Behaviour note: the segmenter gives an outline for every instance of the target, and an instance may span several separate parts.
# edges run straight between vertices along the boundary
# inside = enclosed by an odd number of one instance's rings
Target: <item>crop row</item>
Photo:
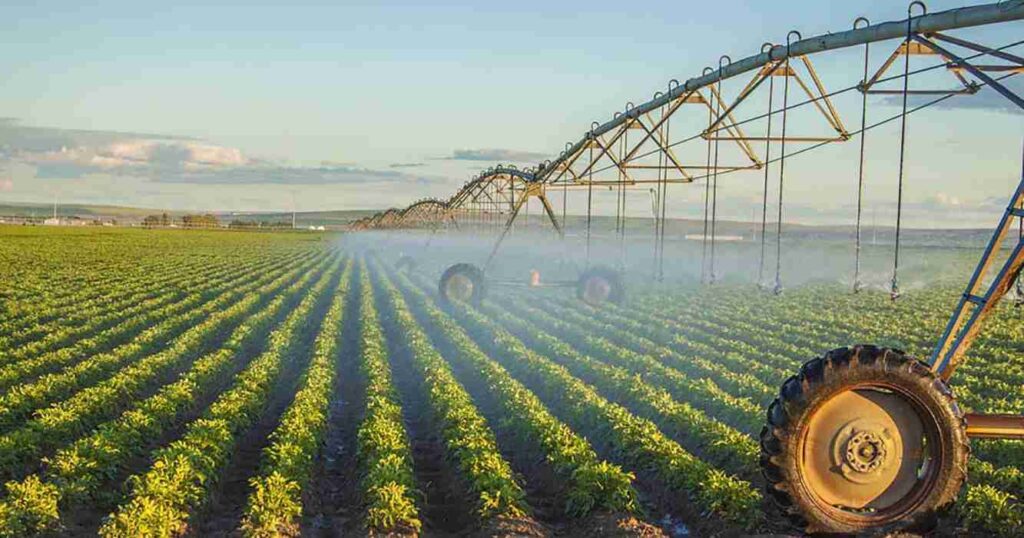
[[[136,279],[103,289],[106,297],[97,297],[72,305],[42,301],[36,302],[32,313],[0,324],[0,357],[5,361],[23,356],[26,352],[39,353],[49,345],[67,340],[75,333],[71,331],[84,325],[98,326],[111,315],[139,304],[188,287],[184,282],[190,282],[205,275],[213,277],[230,273],[231,265],[225,264],[205,267],[201,264],[194,264],[181,271],[166,272],[156,279]],[[249,260],[249,265],[253,265],[258,260]],[[41,318],[51,320],[44,323]]]
[[[1012,466],[997,467],[975,456],[970,463],[970,470],[973,484],[969,485],[967,491],[960,499],[958,510],[965,520],[969,519],[974,527],[980,529],[1001,529],[1010,524],[1009,528],[1017,528],[1003,514],[1013,511],[990,509],[985,506],[1014,506],[1024,484],[1024,476],[1019,468]],[[649,324],[642,326],[632,325],[619,318],[618,323],[604,327],[610,331],[615,332],[614,327],[618,325],[620,333],[636,334],[646,329],[666,327],[665,321],[650,315]],[[598,318],[608,318],[608,312],[625,311],[625,309],[610,307],[599,312],[587,308],[585,313]],[[992,457],[993,461],[1012,462],[1013,459]],[[683,334],[692,335],[692,330],[681,330]],[[753,361],[754,357],[743,357],[744,360]],[[620,338],[628,340],[623,334],[618,334]],[[720,319],[717,325],[726,325]],[[559,314],[566,314],[564,310],[559,309]],[[578,309],[580,307],[571,307],[566,310]]]
[[[402,411],[388,361],[388,349],[374,302],[372,288],[365,261],[360,261],[360,373],[366,384],[365,394],[366,410],[357,431],[357,452],[361,474],[361,491],[366,510],[366,526],[371,532],[388,533],[417,532],[422,527],[414,497],[416,490],[409,437],[402,420]]]
[[[40,313],[52,308],[62,310],[67,314],[49,323],[35,323],[28,329],[18,330],[16,334],[8,334],[7,339],[10,344],[7,348],[0,347],[0,364],[18,361],[30,356],[35,356],[73,343],[81,348],[81,338],[88,338],[92,343],[92,349],[98,349],[131,331],[122,329],[138,315],[181,299],[188,290],[192,290],[203,284],[223,281],[242,270],[273,271],[287,261],[286,257],[267,260],[252,259],[240,265],[236,263],[214,268],[193,267],[187,272],[175,272],[163,282],[158,284],[145,283],[146,287],[134,291],[127,287],[112,289],[106,301],[100,300],[94,305],[77,305],[70,309],[42,304],[38,306]]]
[[[251,479],[250,484],[253,490],[249,497],[242,526],[245,536],[266,537],[298,534],[297,521],[302,512],[302,495],[311,477],[314,458],[322,442],[327,423],[334,381],[336,374],[337,355],[342,333],[343,315],[350,288],[353,264],[350,260],[345,266],[339,285],[314,343],[312,359],[294,399],[270,437],[271,441],[263,454],[264,462],[259,476]]]
[[[59,369],[121,345],[154,326],[182,313],[186,313],[214,294],[228,290],[255,274],[260,274],[263,270],[256,267],[243,267],[221,278],[199,279],[187,287],[191,292],[177,294],[181,300],[160,306],[144,303],[137,308],[132,308],[132,317],[110,328],[76,342],[72,345],[46,353],[37,354],[0,367],[0,391],[16,385],[24,385],[36,377]]]
[[[43,409],[37,411],[31,420],[20,427],[0,437],[0,464],[6,473],[28,462],[40,452],[91,426],[121,409],[155,379],[192,361],[215,339],[228,332],[246,316],[268,301],[275,293],[301,274],[296,270],[264,284],[266,277],[251,284],[256,290],[244,290],[239,294],[230,294],[207,317],[155,352],[135,361],[109,378],[77,391],[72,386],[83,382],[81,378],[73,382],[69,381],[64,389],[72,397]]]
[[[319,280],[279,327],[270,334],[267,349],[236,376],[231,388],[219,396],[200,418],[189,424],[181,438],[153,453],[149,470],[129,480],[131,487],[130,498],[121,504],[100,529],[100,535],[107,537],[166,536],[178,535],[187,530],[189,521],[195,509],[206,501],[209,491],[232,454],[240,434],[255,423],[264,409],[282,372],[290,368],[303,368],[300,345],[306,332],[317,324],[310,319],[330,284],[336,281],[337,267],[328,274],[319,276]]]
[[[384,324],[393,328],[388,333],[389,351],[392,356],[404,353],[410,357],[413,368],[423,381],[431,414],[443,440],[449,459],[455,463],[474,499],[475,512],[483,523],[498,517],[518,518],[528,514],[524,491],[514,478],[512,468],[499,452],[496,439],[486,421],[476,408],[470,395],[454,376],[447,362],[433,346],[429,338],[410,313],[401,294],[379,269],[376,273],[379,285],[383,290]]]
[[[431,303],[423,292],[414,288],[402,274],[396,276],[407,299],[423,324],[433,328],[438,340],[452,350],[448,358],[460,373],[483,385],[482,390],[495,401],[502,424],[512,429],[514,436],[525,440],[541,452],[547,463],[567,484],[565,513],[579,518],[594,509],[630,514],[638,510],[637,494],[631,483],[634,477],[616,465],[600,459],[586,438],[576,433],[552,414],[538,397],[517,380],[504,368],[480,349],[453,319]]]
[[[126,287],[137,288],[141,286],[158,284],[184,270],[229,265],[238,261],[290,256],[310,249],[297,249],[288,244],[233,247],[225,240],[206,256],[191,241],[188,248],[182,248],[181,239],[162,241],[149,237],[124,235],[107,244],[97,243],[94,238],[83,241],[57,234],[33,244],[12,241],[13,254],[6,266],[5,278],[12,288],[0,314],[0,326],[16,320],[24,328],[76,316],[75,312],[106,303]],[[0,248],[1,259],[4,249]]]
[[[484,347],[490,349],[517,378],[526,382],[550,402],[561,401],[557,411],[564,413],[567,421],[577,429],[588,432],[594,437],[604,439],[616,447],[616,453],[634,468],[651,470],[659,481],[671,490],[685,493],[702,512],[713,513],[732,523],[748,528],[757,527],[761,519],[761,495],[750,483],[731,476],[695,456],[664,435],[652,421],[634,415],[624,407],[602,397],[594,388],[573,375],[570,370],[529,349],[518,339],[497,323],[475,311],[456,307],[456,315]]]
[[[5,429],[18,424],[23,417],[42,406],[73,394],[77,390],[144,356],[155,354],[169,342],[190,326],[230,304],[246,293],[276,278],[285,278],[274,274],[256,276],[243,271],[234,281],[194,294],[185,304],[199,307],[181,312],[175,316],[165,319],[138,334],[130,341],[117,347],[111,351],[92,356],[60,371],[45,375],[30,382],[14,386],[0,396],[0,429]],[[299,274],[302,269],[294,269],[290,274]],[[55,361],[62,362],[64,357],[54,357]]]
[[[486,312],[509,330],[550,357],[557,360],[608,397],[653,421],[684,445],[700,454],[707,460],[747,480],[759,478],[757,463],[758,446],[753,438],[729,424],[760,421],[760,411],[715,386],[710,380],[698,376],[692,377],[667,367],[652,358],[605,342],[579,346],[579,350],[558,337],[576,342],[579,335],[573,330],[558,330],[559,321],[546,317],[538,317],[530,322],[493,308],[486,308]],[[516,304],[515,308],[529,316],[537,312]]]
[[[766,305],[760,309],[751,310],[735,305],[735,299],[723,293],[723,305],[710,306],[701,312],[721,320],[716,326],[732,327],[733,323],[752,323],[759,331],[735,331],[745,337],[784,330],[783,336],[769,337],[776,343],[796,344],[795,357],[805,357],[820,353],[820,347],[845,345],[853,340],[873,342],[907,349],[919,355],[926,352],[939,334],[944,317],[925,316],[925,312],[949,312],[948,308],[929,308],[916,300],[912,308],[902,304],[892,305],[867,296],[852,298],[846,294],[835,299],[839,304],[832,308],[819,310],[800,304],[810,299],[801,294],[787,300],[786,311],[780,311],[778,305]],[[1006,345],[988,346],[987,335],[999,331],[1008,319],[1015,319],[1013,308],[1004,308],[988,325],[970,354],[977,358],[961,366],[955,380],[959,398],[967,407],[992,412],[1017,412],[1024,404],[1024,366],[1014,359]],[[666,308],[664,314],[676,317],[685,316],[697,324],[707,324],[713,321],[673,306]],[[844,315],[846,307],[858,312],[857,316]],[[779,324],[778,319],[785,319],[783,327]]]
[[[786,349],[788,355],[811,356],[820,352],[807,347],[795,347],[787,342],[806,338],[798,313],[792,315],[782,330],[763,318],[763,314],[748,312],[736,319],[720,311],[732,312],[732,308],[710,306],[701,309],[702,315],[678,314],[676,318],[659,316],[613,307],[591,314],[595,317],[606,319],[629,330],[630,334],[645,334],[652,338],[669,339],[673,345],[682,345],[690,355],[703,353],[719,357],[732,368],[756,370],[766,368],[762,360],[773,355],[773,349]],[[974,450],[975,456],[1024,468],[1024,451],[1018,442],[988,440],[975,443]],[[798,367],[796,359],[788,359],[793,365],[787,370],[779,368],[760,374],[767,378],[767,386],[776,385]],[[1020,389],[1010,390],[995,383],[995,387],[982,387],[991,397],[1004,400],[1012,399],[1012,394]],[[978,396],[972,393],[969,386],[957,384],[958,399],[967,402],[967,408],[978,401]],[[730,334],[741,334],[758,345],[725,336],[716,332],[717,327],[731,327]],[[998,480],[1019,494],[1022,490],[1011,477]],[[1004,468],[992,476],[1014,475],[1014,471]],[[1008,406],[1012,410],[1021,400],[1013,400]],[[664,315],[669,316],[674,309],[670,307],[663,310]],[[958,373],[958,380],[961,375],[970,378],[967,373]],[[792,307],[788,310],[802,310]]]
[[[45,469],[18,482],[8,482],[7,496],[0,506],[0,525],[11,535],[21,535],[59,528],[62,510],[104,496],[105,486],[118,475],[130,459],[142,456],[155,439],[159,439],[200,398],[209,394],[231,377],[247,357],[263,348],[265,331],[289,308],[300,301],[314,276],[310,271],[273,298],[268,304],[237,327],[223,345],[195,361],[190,369],[176,380],[121,414],[117,419],[101,424],[90,434],[75,441],[45,460]]]
[[[126,260],[104,260],[104,271],[84,272],[81,265],[71,268],[65,273],[54,274],[52,265],[42,268],[30,263],[22,266],[23,271],[19,272],[17,267],[10,263],[12,272],[9,276],[14,286],[8,297],[5,310],[0,318],[0,326],[6,327],[13,321],[25,320],[34,324],[60,317],[56,311],[39,312],[38,304],[66,307],[78,305],[93,306],[105,293],[127,286],[132,286],[137,282],[144,283],[159,282],[171,276],[175,267],[180,269],[183,259],[168,257],[159,257],[155,262],[143,264],[130,263]]]

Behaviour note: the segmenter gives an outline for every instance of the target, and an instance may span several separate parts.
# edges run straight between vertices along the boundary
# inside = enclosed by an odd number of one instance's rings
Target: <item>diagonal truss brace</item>
[[[983,281],[994,263],[996,255],[1012,227],[1013,219],[1024,219],[1024,159],[1022,159],[1021,179],[968,284],[931,356],[931,369],[944,380],[948,380],[953,374],[963,356],[981,329],[982,323],[1018,278],[1024,263],[1024,236],[1018,238],[1017,243],[992,282],[980,293],[983,287]],[[1024,99],[974,65],[923,37],[915,36],[916,42],[937,52],[949,56],[958,64],[1024,110]]]
[[[848,140],[850,136],[842,121],[840,116],[810,59],[806,56],[798,56],[811,80],[813,90],[789,63],[792,59],[783,59],[770,61],[761,68],[741,91],[733,102],[703,133],[704,139],[737,140],[744,143],[762,141],[783,141],[782,136],[737,136],[732,134],[724,136],[716,134],[729,127],[727,123],[725,127],[720,126],[728,118],[736,123],[732,115],[736,108],[752,95],[757,88],[771,77],[790,77],[804,93],[837,135],[833,137],[793,136],[786,136],[785,141],[790,142],[835,142]],[[781,109],[772,113],[784,112]]]
[[[930,47],[924,45],[918,41],[912,39],[903,42],[894,50],[870,79],[858,87],[860,91],[867,94],[902,95],[905,90],[887,89],[873,89],[899,58],[906,56],[938,56],[950,66],[954,63],[953,58]],[[975,94],[981,87],[970,81],[957,70],[949,70],[962,87],[954,90],[946,89],[907,90],[906,93],[910,95],[940,95]],[[917,37],[916,33],[913,37]]]

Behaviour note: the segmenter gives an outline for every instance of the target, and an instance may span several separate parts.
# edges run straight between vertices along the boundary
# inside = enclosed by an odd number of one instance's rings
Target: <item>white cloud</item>
[[[7,160],[32,167],[36,178],[65,180],[99,175],[140,178],[162,183],[222,185],[241,184],[322,185],[372,183],[422,185],[443,182],[443,178],[409,174],[395,169],[375,170],[346,163],[325,162],[315,166],[303,166],[272,162],[248,156],[240,149],[191,139],[157,138],[145,135],[106,133],[88,136],[78,132],[71,136],[61,130],[45,129],[45,143],[38,144],[38,128],[14,126],[0,123],[0,142]]]
[[[933,196],[932,202],[939,207],[958,207],[962,205],[961,200],[957,197],[948,194],[944,192],[938,192]]]
[[[493,149],[467,149],[455,150],[448,159],[453,160],[476,161],[506,162],[529,163],[536,163],[541,161],[547,157],[547,154],[507,149],[491,148]]]

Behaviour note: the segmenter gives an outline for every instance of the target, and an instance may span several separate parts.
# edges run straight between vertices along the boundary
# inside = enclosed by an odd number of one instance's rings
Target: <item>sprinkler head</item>
[[[898,284],[897,279],[894,277],[891,282],[890,293],[890,297],[891,301],[895,301],[900,298],[901,294]]]

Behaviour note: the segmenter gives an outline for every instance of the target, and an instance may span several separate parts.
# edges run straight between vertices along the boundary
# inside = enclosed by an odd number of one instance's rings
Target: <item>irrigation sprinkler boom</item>
[[[631,188],[652,188],[657,270],[662,264],[667,186],[704,181],[703,281],[714,282],[718,181],[723,175],[756,171],[763,175],[759,285],[765,275],[768,199],[771,174],[778,170],[774,291],[781,292],[784,184],[787,161],[808,151],[860,137],[857,177],[857,241],[853,291],[860,290],[860,236],[867,134],[891,122],[899,121],[899,156],[896,231],[890,294],[894,301],[900,296],[898,279],[908,116],[952,98],[969,99],[986,86],[1024,111],[1024,99],[1002,82],[1024,71],[1024,59],[1011,51],[1024,40],[994,47],[949,34],[951,30],[1024,20],[1024,0],[1013,0],[928,14],[922,1],[910,3],[906,19],[874,25],[859,17],[850,30],[807,38],[790,31],[784,44],[765,44],[758,54],[736,61],[724,55],[717,65],[682,83],[673,81],[643,104],[629,104],[605,123],[594,122],[579,140],[568,144],[556,158],[526,170],[501,165],[484,171],[443,203],[443,214],[467,230],[491,230],[499,233],[483,269],[463,263],[451,267],[440,280],[441,297],[477,301],[484,295],[484,274],[521,211],[531,198],[538,198],[549,221],[561,237],[565,221],[565,199],[572,188],[586,188],[588,259],[594,187],[616,187],[616,230],[625,241],[625,191]],[[804,364],[798,373],[787,380],[767,412],[767,423],[761,433],[761,464],[768,494],[781,514],[805,531],[849,534],[927,528],[952,504],[966,480],[969,438],[1024,439],[1024,416],[962,412],[948,383],[987,316],[1019,279],[1024,262],[1024,162],[1021,179],[928,363],[897,350],[865,345],[836,349]],[[818,53],[857,46],[863,47],[863,73],[855,84],[830,92],[811,60]],[[596,266],[575,283],[581,299],[622,299],[620,275]],[[851,91],[861,92],[859,129],[847,128],[832,98]],[[870,94],[886,94],[900,98],[900,113],[869,123],[867,119]],[[788,119],[789,112],[805,107],[823,122],[824,134],[798,132]],[[949,74],[954,88],[911,88],[910,79],[939,69]],[[1015,222],[1021,226],[1018,241],[989,284],[984,284]],[[877,69],[871,69],[870,45],[891,40],[900,41]],[[401,227],[404,219],[393,211],[364,220],[359,227]],[[743,118],[740,111],[752,107],[752,96],[767,89],[767,111]],[[730,101],[722,84],[745,73],[753,74]],[[560,221],[547,195],[556,189],[562,190],[562,216]],[[911,56],[935,62],[931,67],[910,70]],[[681,135],[680,121],[698,127]],[[927,100],[911,106],[911,94]],[[754,128],[754,122],[767,123],[763,133]],[[804,100],[791,102],[792,93]]]

